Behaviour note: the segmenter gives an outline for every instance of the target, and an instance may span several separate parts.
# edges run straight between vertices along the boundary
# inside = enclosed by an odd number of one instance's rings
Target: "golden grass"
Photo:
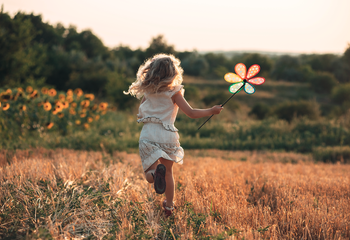
[[[56,239],[93,236],[100,238],[133,239],[153,238],[162,239],[191,239],[195,238],[208,239],[350,239],[350,213],[350,165],[314,163],[308,155],[289,153],[247,152],[237,152],[213,150],[187,151],[184,165],[175,165],[174,170],[176,182],[176,202],[177,209],[173,217],[166,219],[163,214],[160,205],[165,197],[155,193],[151,186],[144,180],[139,156],[135,153],[115,152],[112,157],[99,152],[93,152],[66,150],[37,150],[31,153],[19,151],[11,155],[4,152],[11,163],[3,165],[0,169],[0,238],[24,235],[35,237],[51,236]]]

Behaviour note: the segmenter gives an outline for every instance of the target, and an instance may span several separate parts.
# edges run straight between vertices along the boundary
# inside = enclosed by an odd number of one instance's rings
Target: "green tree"
[[[278,104],[274,109],[273,112],[278,118],[286,120],[289,122],[293,120],[291,119],[302,117],[307,117],[308,119],[315,120],[319,117],[320,114],[319,109],[319,105],[315,102],[311,101],[299,100],[300,101],[295,101],[289,102],[289,101]]]
[[[159,35],[153,38],[152,39],[149,46],[145,51],[145,57],[148,58],[149,58],[159,53],[174,54],[174,56],[176,52],[173,45],[169,45],[166,40],[165,40],[163,35]]]
[[[199,54],[200,53],[193,51],[189,56],[182,60],[182,64],[181,64],[184,70],[184,73],[189,75],[196,76],[206,76],[207,73],[209,68],[209,65],[204,56]]]
[[[273,64],[272,60],[268,57],[257,53],[252,53],[254,54],[248,54],[244,55],[243,60],[243,62],[247,67],[248,68],[254,64],[258,64],[261,68],[261,74],[265,74],[265,76],[271,71]]]
[[[25,18],[24,14],[20,13],[16,14],[13,19],[6,13],[2,10],[0,14],[0,53],[1,51],[0,60],[0,84],[3,85],[14,86],[25,83],[42,82],[45,80],[45,73],[46,52],[47,50],[45,45],[35,42],[34,39],[37,35],[37,32],[30,20]]]
[[[326,72],[317,72],[310,80],[310,85],[311,89],[318,93],[325,93],[329,94],[332,90],[337,84],[338,82],[337,80],[332,73]]]
[[[302,74],[299,70],[300,66],[301,66],[300,61],[297,57],[289,56],[290,55],[286,55],[279,57],[276,61],[271,73],[271,77],[278,80],[296,81],[300,81],[304,78]]]

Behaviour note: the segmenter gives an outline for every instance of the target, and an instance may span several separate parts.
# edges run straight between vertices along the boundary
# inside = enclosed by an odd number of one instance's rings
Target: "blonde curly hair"
[[[171,90],[175,86],[181,84],[183,80],[182,76],[183,70],[180,65],[180,60],[174,56],[170,54],[158,54],[151,58],[146,60],[145,63],[140,66],[136,76],[137,76],[136,81],[131,84],[127,92],[124,91],[124,94],[129,94],[135,96],[139,99],[146,93],[158,93]]]

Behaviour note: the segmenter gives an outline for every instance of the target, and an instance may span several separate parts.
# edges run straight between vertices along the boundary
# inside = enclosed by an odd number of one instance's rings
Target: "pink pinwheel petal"
[[[260,69],[260,66],[256,64],[255,64],[251,66],[248,71],[247,78],[248,79],[249,79],[259,73]]]
[[[237,75],[238,75],[243,79],[245,79],[246,75],[246,66],[242,63],[238,63],[235,67],[235,71]]]
[[[240,82],[243,81],[239,76],[233,73],[229,72],[230,73],[226,73],[224,77],[225,80],[230,83]]]
[[[246,80],[250,83],[256,85],[260,85],[264,83],[265,81],[265,79],[261,77],[257,77],[255,78]]]

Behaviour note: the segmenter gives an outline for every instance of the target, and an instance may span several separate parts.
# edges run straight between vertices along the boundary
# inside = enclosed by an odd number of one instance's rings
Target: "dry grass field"
[[[139,157],[137,153],[116,152],[111,156],[101,152],[95,152],[64,150],[38,150],[0,153],[0,239],[79,239],[83,238],[96,239],[310,239],[350,239],[350,165],[314,163],[310,156],[293,153],[249,152],[236,152],[212,150],[186,151],[184,165],[176,165],[174,170],[176,182],[176,213],[166,220],[160,206],[165,196],[156,194],[151,186],[143,178]]]

